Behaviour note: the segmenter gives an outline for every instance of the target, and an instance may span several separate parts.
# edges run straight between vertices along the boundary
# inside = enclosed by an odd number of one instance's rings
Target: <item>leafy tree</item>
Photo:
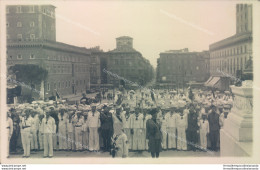
[[[32,97],[32,92],[34,89],[33,85],[39,85],[42,81],[46,80],[46,79],[48,75],[48,71],[45,69],[37,65],[31,64],[17,64],[15,65],[10,67],[9,70],[13,72],[16,76],[16,81],[20,83],[24,83],[30,85],[31,89],[31,94],[30,94]]]

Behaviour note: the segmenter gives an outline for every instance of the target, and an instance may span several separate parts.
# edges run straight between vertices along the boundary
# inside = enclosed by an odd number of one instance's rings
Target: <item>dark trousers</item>
[[[16,152],[17,146],[17,142],[19,135],[20,131],[18,130],[14,130],[12,136],[10,140],[10,151],[12,152]]]
[[[197,149],[198,143],[198,136],[197,131],[191,130],[187,130],[186,135],[187,135],[186,140],[187,138],[188,149],[191,150],[195,151]]]
[[[159,158],[159,152],[151,152],[152,159],[153,157],[154,159],[156,155],[156,158]]]
[[[111,143],[112,131],[109,129],[102,129],[102,133],[101,131],[103,140],[104,151],[110,151],[111,147]]]
[[[210,138],[211,144],[211,148],[213,151],[217,151],[217,143],[219,139],[218,140],[219,134],[219,130],[214,130],[210,131]]]

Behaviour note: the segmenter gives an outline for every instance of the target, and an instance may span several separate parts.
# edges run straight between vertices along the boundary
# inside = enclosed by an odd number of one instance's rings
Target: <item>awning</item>
[[[216,86],[220,80],[220,77],[213,77],[211,80],[206,82],[205,85],[205,86],[210,87],[216,87]]]
[[[206,87],[207,85],[213,78],[212,75],[204,84]]]

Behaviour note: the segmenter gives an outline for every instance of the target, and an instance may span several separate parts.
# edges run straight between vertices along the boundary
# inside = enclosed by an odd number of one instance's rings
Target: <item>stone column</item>
[[[234,86],[230,86],[235,97],[234,100],[232,109],[224,123],[224,127],[220,132],[220,156],[250,156],[252,152],[252,136],[253,130],[252,132],[253,122],[253,95],[252,80],[247,80],[243,82],[241,87]]]

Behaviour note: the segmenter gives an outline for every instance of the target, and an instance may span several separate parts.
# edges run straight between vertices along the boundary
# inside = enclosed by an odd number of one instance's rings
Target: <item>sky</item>
[[[156,67],[156,61],[160,53],[169,50],[173,50],[185,48],[189,48],[189,51],[199,51],[208,50],[210,44],[228,37],[235,34],[235,2],[211,1],[212,2],[194,1],[143,1],[60,1],[50,3],[56,6],[56,37],[57,41],[88,48],[98,46],[105,51],[111,50],[116,48],[116,38],[120,36],[129,36],[133,38],[133,45],[135,49],[142,53],[143,57],[149,60],[154,67]]]

